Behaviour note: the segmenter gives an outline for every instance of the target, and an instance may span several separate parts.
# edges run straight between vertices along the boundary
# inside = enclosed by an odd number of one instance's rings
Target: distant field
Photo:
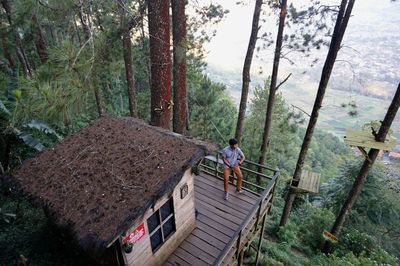
[[[372,120],[383,120],[390,102],[389,101],[375,98],[354,93],[340,91],[328,88],[321,110],[317,127],[324,129],[340,137],[344,136],[346,128],[360,128],[366,123]],[[289,85],[282,89],[282,93],[288,104],[297,106],[310,113],[315,99],[317,85],[310,84],[309,87],[313,89],[301,89],[294,85]],[[392,126],[395,136],[400,140],[400,115],[397,115],[396,121]],[[344,103],[347,104],[351,101],[354,101],[357,106],[356,108],[344,107],[340,106]],[[352,118],[348,113],[351,109],[355,109],[359,114]]]
[[[376,98],[369,96],[362,95],[356,92],[347,92],[333,89],[328,86],[318,122],[317,128],[323,129],[341,138],[344,136],[347,128],[361,128],[364,124],[374,120],[382,120],[391,101]],[[305,111],[310,114],[312,110],[318,84],[307,80],[297,80],[294,82],[286,82],[279,90],[283,95],[289,106],[293,105]],[[238,106],[241,94],[241,86],[240,73],[229,72],[219,72],[214,70],[210,74],[210,78],[215,81],[220,82],[226,85],[233,100]],[[392,127],[395,137],[400,141],[400,115],[398,114]],[[342,107],[341,104],[347,104],[352,101],[358,106],[354,109],[359,113],[356,117],[352,117],[347,113],[353,108],[347,107]],[[261,84],[262,80],[256,77],[252,81],[250,92],[256,84]],[[400,146],[398,143],[397,150],[400,151]]]

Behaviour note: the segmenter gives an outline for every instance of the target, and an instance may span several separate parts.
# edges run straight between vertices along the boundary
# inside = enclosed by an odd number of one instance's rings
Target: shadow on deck
[[[166,261],[164,265],[173,265],[177,266],[190,265],[232,265],[237,261],[240,266],[242,262],[244,250],[251,244],[253,238],[264,229],[265,219],[272,202],[276,181],[280,171],[274,171],[274,175],[270,177],[267,187],[262,190],[260,194],[247,189],[245,194],[239,194],[235,192],[235,185],[229,184],[229,198],[226,202],[223,197],[223,180],[219,177],[221,173],[218,169],[218,164],[216,162],[214,175],[216,172],[218,177],[212,175],[210,167],[204,168],[197,177],[195,175],[195,204],[197,212],[196,222],[197,226]],[[252,246],[259,253],[261,242],[257,247]],[[248,189],[252,184],[250,181],[246,185]],[[259,256],[258,254],[255,264],[258,264]]]

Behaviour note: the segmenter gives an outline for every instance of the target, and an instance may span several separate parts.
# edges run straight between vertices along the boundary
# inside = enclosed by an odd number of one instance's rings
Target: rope
[[[224,142],[225,144],[227,141],[224,137],[219,130],[212,121],[210,118],[209,121],[210,121],[212,125],[215,129],[221,138]],[[193,99],[198,106],[201,107],[202,107],[202,104],[201,106],[193,96]]]

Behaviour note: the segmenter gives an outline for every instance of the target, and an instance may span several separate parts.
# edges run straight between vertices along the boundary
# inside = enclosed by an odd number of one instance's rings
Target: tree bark
[[[91,35],[90,30],[85,20],[83,12],[83,7],[81,6],[79,14],[80,21],[82,25],[85,38],[87,40],[89,39]],[[83,4],[82,2],[81,5]]]
[[[240,144],[243,132],[243,128],[245,115],[247,106],[247,102],[249,89],[249,84],[251,80],[250,77],[250,70],[254,51],[258,37],[257,38],[259,27],[259,20],[262,6],[263,2],[262,0],[256,0],[253,16],[252,27],[251,33],[247,50],[243,68],[242,75],[242,91],[237,123],[236,129],[235,136],[239,143]]]
[[[136,93],[136,89],[134,79],[133,67],[132,58],[132,46],[130,33],[130,29],[126,27],[126,16],[125,5],[124,0],[118,0],[119,7],[120,11],[121,21],[121,26],[123,29],[122,37],[123,49],[123,54],[124,58],[125,68],[127,87],[129,106],[130,116],[134,117],[138,117],[137,110]]]
[[[171,64],[170,51],[169,12],[169,1],[161,0],[153,0],[147,2],[148,6],[148,18],[150,41],[151,78],[151,124],[157,126],[169,129],[171,128],[171,111],[172,107],[171,96]]]
[[[32,23],[35,34],[35,45],[39,55],[40,59],[42,63],[46,63],[48,59],[48,57],[47,46],[43,36],[41,28],[37,18],[36,15],[33,15],[32,19]]]
[[[353,205],[361,192],[365,182],[366,178],[376,159],[379,153],[380,149],[370,149],[368,156],[369,159],[365,159],[363,164],[343,205],[339,213],[331,230],[331,233],[336,236],[338,236]],[[390,105],[377,135],[374,139],[378,142],[384,142],[388,133],[392,123],[395,118],[400,105],[400,82],[399,84],[396,93]],[[331,250],[331,242],[326,241],[322,251],[328,254]]]
[[[22,44],[20,37],[18,33],[15,29],[12,29],[12,31],[14,38],[16,53],[19,60],[23,68],[24,75],[27,76],[31,76],[32,74],[32,70],[28,61],[25,53],[23,49]],[[11,27],[13,27],[12,24],[11,7],[8,1],[9,0],[1,0],[2,5],[6,13],[8,21]]]
[[[186,26],[186,21],[185,10],[186,0],[171,0],[172,7],[173,35],[173,90],[174,94],[173,117],[173,131],[182,134],[186,134],[187,124],[187,111],[186,104],[187,106],[186,85],[186,33],[187,35]]]
[[[93,88],[96,102],[96,106],[98,115],[100,118],[103,114],[103,111],[101,95],[97,86],[96,84]]]
[[[318,118],[323,99],[338,52],[340,48],[341,44],[352,10],[355,0],[350,0],[347,5],[348,0],[342,0],[334,30],[332,37],[330,46],[322,72],[320,81],[316,97],[311,115],[306,132],[296,166],[292,182],[299,182],[304,164],[305,158],[307,154]],[[280,226],[284,226],[288,219],[294,201],[296,196],[296,191],[290,187],[286,200],[280,222]]]
[[[260,155],[258,163],[262,166],[264,164],[269,143],[270,131],[272,123],[273,107],[275,100],[276,89],[280,58],[283,39],[283,34],[284,26],[287,10],[287,0],[282,0],[277,37],[274,57],[273,68],[271,78],[270,89],[267,107],[266,114],[265,126],[264,127],[262,143],[260,151]],[[259,185],[261,183],[260,176],[257,175],[256,180]],[[262,173],[262,167],[258,167],[258,172]]]
[[[5,58],[7,59],[9,67],[14,71],[16,68],[15,62],[14,61],[12,57],[8,48],[6,40],[4,34],[2,37],[2,44],[4,55]]]

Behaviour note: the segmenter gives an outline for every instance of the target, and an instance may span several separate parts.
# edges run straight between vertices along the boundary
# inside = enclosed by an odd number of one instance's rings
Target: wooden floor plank
[[[185,261],[189,263],[189,265],[197,265],[201,266],[205,265],[209,265],[209,264],[190,253],[188,252],[180,246],[174,252],[174,254]]]
[[[228,243],[231,237],[222,232],[199,220],[196,221],[197,225],[197,228],[200,230],[210,234],[219,240],[224,243]]]
[[[209,198],[207,198],[204,194],[203,197],[200,195],[198,195],[197,199],[200,199],[196,201],[195,206],[200,205],[202,205],[211,210],[215,210],[220,212],[222,214],[227,214],[228,216],[232,216],[232,219],[239,222],[243,220],[247,215],[250,212],[248,211],[247,210],[247,214],[245,214],[239,211],[237,207],[233,204],[224,204]]]
[[[196,181],[195,184],[195,196],[197,191],[213,199],[226,205],[229,205],[240,206],[245,212],[254,205],[255,201],[251,203],[245,201],[240,197],[244,197],[244,195],[239,194],[235,192],[229,192],[228,191],[229,195],[228,201],[224,199],[224,194],[223,190],[216,188],[204,183],[199,182],[201,181]]]
[[[217,237],[210,233],[204,231],[198,228],[196,228],[191,234],[205,241],[210,245],[211,245],[221,251],[223,250],[227,242],[224,242],[218,239]]]
[[[189,242],[190,241],[185,240],[180,246],[180,248],[181,248],[192,255],[193,257],[198,259],[206,263],[207,264],[212,264],[215,260],[216,257],[209,254],[198,247]]]
[[[181,258],[175,255],[175,253],[174,253],[169,257],[167,262],[171,265],[178,266],[190,266],[190,263],[187,262]]]
[[[248,211],[251,209],[254,204],[250,204],[239,199],[230,193],[229,196],[228,200],[225,200],[223,196],[224,194],[223,190],[218,190],[210,186],[209,187],[198,184],[195,184],[195,197],[196,197],[198,193],[205,195],[208,199],[212,198],[212,199],[225,205],[232,206],[230,207],[236,206],[236,209],[241,212],[247,215]]]
[[[257,201],[257,197],[248,192],[241,194],[236,193],[236,187],[230,184],[229,186],[229,190],[230,194],[233,198],[236,198],[249,204],[253,204]],[[201,176],[197,177],[199,178],[195,178],[195,186],[196,184],[203,185],[207,185],[207,187],[212,187],[218,191],[223,191],[223,182],[221,181],[216,183],[208,180],[208,179]],[[252,195],[253,196],[255,197],[253,199]]]
[[[223,187],[223,180],[215,178],[215,177],[208,175],[204,173],[201,173],[196,179],[214,186],[219,187]],[[258,196],[249,192],[245,194],[246,196],[246,201],[250,199],[249,203],[250,203],[258,199]],[[236,188],[234,185],[230,184],[230,186]]]
[[[192,234],[185,240],[187,241],[194,246],[199,249],[209,254],[213,257],[216,258],[219,254],[221,250],[211,245],[206,241],[198,237],[193,234]]]
[[[224,226],[230,228],[235,231],[239,226],[239,224],[238,224],[226,219],[225,217],[216,215],[216,214],[209,210],[205,208],[200,208],[202,207],[198,206],[198,212],[208,217],[213,220],[218,222]]]
[[[199,214],[198,216],[198,220],[209,225],[219,231],[229,236],[229,237],[233,235],[235,231],[233,229],[229,228],[222,224],[221,224],[214,220],[202,214]]]
[[[228,211],[232,209],[225,210],[220,209],[208,204],[200,202],[199,201],[196,205],[197,210],[201,212],[202,210],[206,210],[211,212],[218,216],[222,217],[228,221],[229,221],[237,225],[239,225],[242,223],[243,219],[241,219],[229,213],[230,212]]]
[[[206,203],[211,206],[224,210],[229,211],[234,215],[239,218],[244,219],[247,215],[249,211],[248,209],[241,208],[241,207],[233,203],[234,202],[227,201],[223,199],[220,200],[213,198],[211,194],[207,194],[207,191],[202,190],[199,188],[195,188],[196,193],[195,194],[195,205],[198,203],[203,202],[201,203]]]

